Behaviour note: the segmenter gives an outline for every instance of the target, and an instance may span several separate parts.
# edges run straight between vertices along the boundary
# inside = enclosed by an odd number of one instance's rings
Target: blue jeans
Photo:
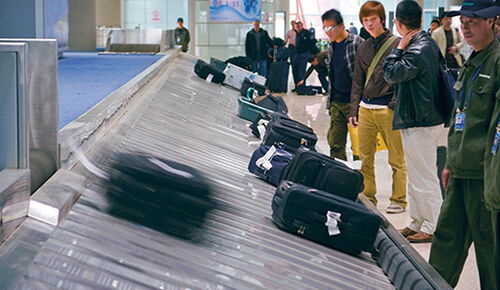
[[[257,72],[258,74],[262,76],[267,77],[267,61],[265,60],[254,60],[253,62],[252,60],[253,72]]]

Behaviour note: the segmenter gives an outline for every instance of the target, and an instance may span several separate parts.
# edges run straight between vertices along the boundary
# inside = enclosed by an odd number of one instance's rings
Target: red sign
[[[160,21],[160,11],[155,9],[152,13],[152,20],[155,21]]]

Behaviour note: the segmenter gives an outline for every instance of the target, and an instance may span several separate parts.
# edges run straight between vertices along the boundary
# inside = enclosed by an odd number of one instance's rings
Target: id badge
[[[461,112],[457,112],[455,116],[455,125],[454,130],[457,132],[463,132],[465,125],[465,121],[466,117],[465,113]]]
[[[497,130],[494,139],[493,144],[491,148],[491,152],[493,156],[496,156],[500,142],[500,128],[497,128]]]

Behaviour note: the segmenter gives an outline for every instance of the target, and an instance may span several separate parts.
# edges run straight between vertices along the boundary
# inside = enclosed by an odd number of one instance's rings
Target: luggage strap
[[[375,69],[375,68],[378,64],[379,63],[382,56],[387,50],[387,49],[399,38],[393,35],[388,39],[386,40],[382,46],[377,52],[372,60],[372,61],[368,69],[366,78],[364,86],[366,87],[366,86],[371,78]]]

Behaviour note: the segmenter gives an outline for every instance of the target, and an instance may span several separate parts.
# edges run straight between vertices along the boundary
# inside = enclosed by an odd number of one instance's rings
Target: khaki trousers
[[[399,204],[405,208],[407,204],[406,197],[407,173],[401,134],[399,130],[392,130],[393,110],[388,108],[382,109],[368,109],[361,107],[359,110],[359,122],[358,129],[360,158],[362,162],[362,166],[360,172],[363,174],[365,187],[363,192],[373,204],[377,205],[376,192],[376,185],[374,169],[374,165],[377,142],[377,134],[380,133],[388,149],[388,162],[392,169],[392,193],[390,199],[391,203]]]

